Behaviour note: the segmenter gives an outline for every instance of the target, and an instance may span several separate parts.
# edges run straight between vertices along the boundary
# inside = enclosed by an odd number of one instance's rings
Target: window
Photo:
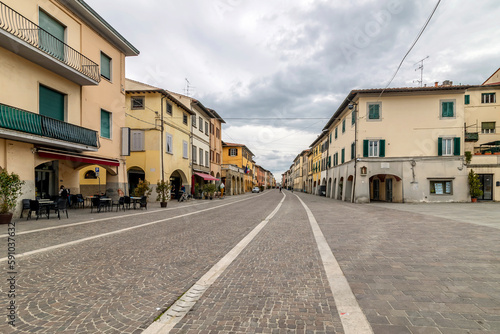
[[[145,108],[144,104],[145,98],[144,96],[135,96],[131,97],[131,110],[141,110]]]
[[[201,148],[199,148],[199,165],[201,165],[202,167],[203,163],[203,149]]]
[[[491,133],[495,133],[495,128],[496,122],[482,122],[482,133],[485,134]]]
[[[184,159],[188,159],[188,142],[184,140],[183,141],[183,157]]]
[[[84,178],[87,179],[97,179],[97,175],[96,175],[95,171],[91,170],[89,170],[85,173]]]
[[[441,101],[441,118],[451,118],[455,117],[454,102],[455,101]]]
[[[220,164],[220,154],[218,153],[216,153],[216,163],[219,164]]]
[[[209,135],[208,128],[208,122],[205,122],[205,134],[208,135]]]
[[[101,128],[100,135],[101,137],[110,139],[111,137],[111,113],[101,109]]]
[[[39,25],[43,30],[38,30],[39,44],[41,49],[47,52],[51,55],[59,59],[64,61],[64,46],[63,42],[65,41],[65,27],[59,22],[44,12],[39,9]],[[55,36],[56,40],[53,40]]]
[[[465,95],[464,98],[464,104],[466,105],[470,104],[470,95]]]
[[[220,129],[218,128],[216,128],[216,138],[220,138]]]
[[[214,133],[214,126],[211,122],[210,127],[210,134],[213,135]]]
[[[355,143],[354,141],[351,145],[351,159],[354,159],[356,154],[355,149]]]
[[[145,134],[143,130],[131,130],[130,133],[130,145],[131,143],[130,151],[144,151],[144,136]]]
[[[183,113],[183,123],[187,125],[188,123],[188,115],[185,113]]]
[[[344,163],[345,161],[345,149],[344,147],[341,151],[341,163]]]
[[[238,154],[238,149],[236,148],[230,148],[229,151],[229,156],[237,156]]]
[[[434,195],[452,195],[453,193],[452,180],[440,180],[438,181],[430,181],[430,193]]]
[[[363,156],[366,157],[385,157],[385,140],[380,139],[382,140],[364,140],[363,143]]]
[[[368,108],[367,106],[368,112],[368,120],[379,120],[381,119],[381,115],[380,111],[381,107],[381,103],[368,103]]]
[[[496,98],[495,93],[482,93],[481,99],[481,103],[496,103]]]
[[[39,88],[39,114],[45,116],[56,119],[61,121],[65,121],[65,95],[44,86],[40,85]]]
[[[192,127],[196,128],[197,127],[196,116],[193,115],[192,118]]]
[[[344,119],[342,123],[342,133],[345,133],[346,125],[346,119]]]
[[[193,157],[192,159],[193,163],[197,163],[197,147],[193,145],[192,148],[192,157]]]
[[[338,127],[336,127],[335,130],[335,139],[339,138],[338,137]]]
[[[351,116],[351,125],[354,125],[356,122],[356,112],[354,111],[352,111]]]
[[[109,80],[111,80],[111,58],[101,52],[101,76]]]
[[[171,115],[172,115],[173,109],[172,104],[171,104],[167,102],[166,105],[166,112]]]
[[[213,162],[214,162],[214,151],[212,150],[210,150],[210,161]]]
[[[462,140],[458,137],[454,137],[456,138],[438,138],[438,155],[441,156],[459,156],[461,152],[460,147],[460,140]]]
[[[166,134],[166,152],[172,154],[173,154],[173,149],[172,144],[173,138],[171,134],[167,133]]]
[[[202,133],[203,131],[203,121],[202,117],[199,117],[199,129]]]
[[[210,164],[209,157],[209,152],[207,151],[205,151],[205,166],[208,167],[209,167],[209,162]]]

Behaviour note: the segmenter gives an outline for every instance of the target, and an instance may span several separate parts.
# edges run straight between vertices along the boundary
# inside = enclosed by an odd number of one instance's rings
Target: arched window
[[[97,177],[95,171],[91,170],[90,170],[86,172],[84,178],[87,179],[96,179]]]

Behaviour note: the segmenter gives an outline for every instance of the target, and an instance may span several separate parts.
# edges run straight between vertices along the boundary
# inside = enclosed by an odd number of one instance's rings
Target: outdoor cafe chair
[[[122,195],[122,197],[120,197],[118,201],[115,202],[114,200],[112,203],[112,210],[115,205],[117,207],[117,211],[116,209],[117,213],[118,211],[121,207],[124,211],[125,209],[125,199]]]
[[[142,196],[139,203],[140,204],[140,208],[145,208],[147,211],[147,198],[146,196]]]
[[[57,214],[59,219],[60,219],[60,214],[61,212],[65,212],[68,219],[67,202],[67,200],[63,198],[59,198],[56,203],[56,205],[54,209]]]
[[[95,208],[98,211],[96,212],[100,212],[102,206],[102,202],[101,202],[99,197],[95,197],[91,198],[91,214]]]
[[[38,200],[30,200],[30,205],[29,212],[26,220],[31,219],[32,213],[33,212],[37,213],[36,214],[36,221],[42,213],[43,208],[44,209],[40,204]],[[46,212],[47,218],[48,216],[48,209]]]
[[[125,208],[130,209],[131,201],[130,197],[128,196],[124,196],[124,208],[127,207]]]
[[[25,210],[29,210],[30,208],[30,199],[23,199],[22,202],[22,208],[20,218],[23,218],[23,213]]]

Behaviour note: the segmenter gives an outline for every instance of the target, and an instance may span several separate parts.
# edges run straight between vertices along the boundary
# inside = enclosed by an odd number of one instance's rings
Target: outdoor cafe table
[[[50,218],[50,210],[54,208],[55,206],[55,202],[47,199],[42,199],[38,200],[40,208],[40,212],[43,212],[44,209],[46,214],[48,219]]]
[[[131,200],[133,205],[133,209],[136,209],[136,204],[139,203],[140,199],[141,201],[141,197],[130,197]]]
[[[112,199],[111,198],[101,197],[100,198],[101,206],[104,206],[106,208],[110,208]]]

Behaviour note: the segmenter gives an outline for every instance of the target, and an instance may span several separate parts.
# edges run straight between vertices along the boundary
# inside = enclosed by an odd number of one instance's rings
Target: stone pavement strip
[[[306,213],[301,208],[300,201],[291,195],[284,203],[280,211],[228,267],[180,322],[169,333],[344,333],[343,329],[323,265]]]

